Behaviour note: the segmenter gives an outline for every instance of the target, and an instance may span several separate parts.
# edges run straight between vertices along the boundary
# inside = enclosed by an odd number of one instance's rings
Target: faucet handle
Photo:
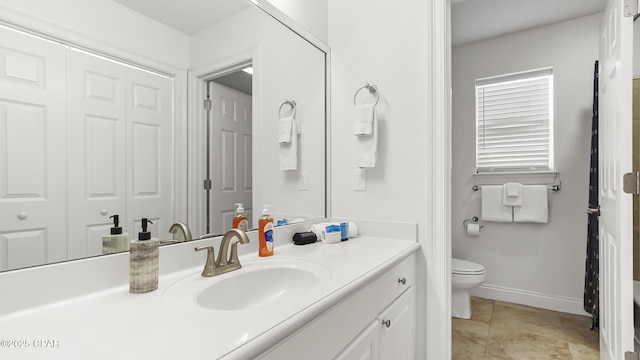
[[[195,247],[194,250],[197,251],[207,250],[207,257],[205,265],[202,274],[203,277],[209,277],[214,276],[214,271],[216,267],[215,265],[214,256],[214,250],[213,246],[209,245],[210,246],[205,246]]]

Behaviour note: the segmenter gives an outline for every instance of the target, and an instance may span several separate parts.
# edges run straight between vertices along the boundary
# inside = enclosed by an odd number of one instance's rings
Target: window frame
[[[536,69],[482,78],[475,80],[475,119],[474,123],[475,141],[475,174],[524,173],[555,173],[554,166],[554,71],[552,66]],[[545,106],[548,114],[546,129],[548,135],[547,139],[546,160],[546,166],[536,166],[524,163],[519,166],[497,166],[493,167],[487,166],[478,166],[481,159],[479,151],[480,147],[480,142],[485,139],[481,134],[481,121],[487,121],[484,112],[481,117],[479,113],[480,106],[479,102],[480,96],[479,91],[482,91],[488,87],[499,85],[520,84],[527,81],[538,81],[541,79],[545,79],[548,92],[548,101]],[[536,154],[536,150],[531,150],[530,154]],[[486,109],[483,103],[483,109]]]

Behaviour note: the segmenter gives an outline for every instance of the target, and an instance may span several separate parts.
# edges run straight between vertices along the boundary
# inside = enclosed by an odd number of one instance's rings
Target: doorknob
[[[593,215],[599,216],[601,215],[600,210],[600,208],[589,208],[587,211],[588,214]]]

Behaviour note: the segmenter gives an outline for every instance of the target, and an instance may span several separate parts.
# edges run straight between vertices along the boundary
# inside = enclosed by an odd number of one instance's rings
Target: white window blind
[[[553,68],[544,69],[476,80],[476,168],[478,173],[509,171],[548,171],[553,169]]]

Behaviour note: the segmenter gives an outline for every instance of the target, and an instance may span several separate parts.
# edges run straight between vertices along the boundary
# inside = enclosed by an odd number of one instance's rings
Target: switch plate
[[[354,185],[354,190],[357,191],[366,191],[366,169],[364,168],[358,168],[354,169],[354,179],[353,177]]]
[[[306,170],[300,170],[298,173],[298,190],[301,191],[308,191],[308,171]]]

